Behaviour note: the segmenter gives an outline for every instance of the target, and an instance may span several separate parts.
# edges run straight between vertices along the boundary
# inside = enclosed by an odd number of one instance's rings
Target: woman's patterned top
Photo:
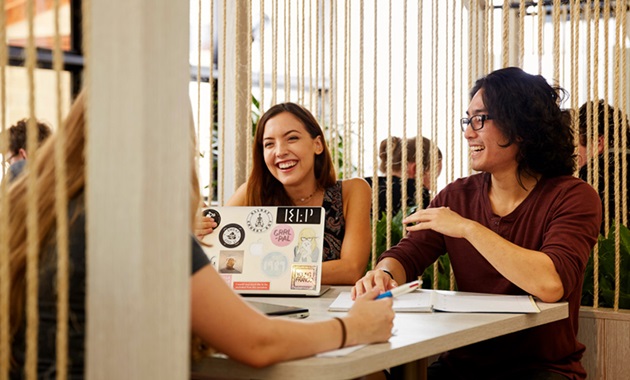
[[[340,259],[341,248],[345,233],[345,221],[343,213],[342,186],[342,182],[337,180],[336,184],[326,189],[324,193],[323,206],[325,210],[324,251],[323,261],[334,260]]]

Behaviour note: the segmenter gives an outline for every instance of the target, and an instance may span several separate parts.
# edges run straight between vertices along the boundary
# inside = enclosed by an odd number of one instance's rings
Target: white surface
[[[395,366],[410,363],[456,348],[528,328],[563,319],[568,317],[568,303],[548,304],[538,302],[541,312],[530,314],[519,314],[425,313],[397,313],[394,322],[396,333],[387,343],[368,345],[362,349],[341,357],[312,357],[280,363],[263,369],[254,369],[229,359],[206,358],[192,365],[192,372],[217,378],[256,379],[345,379],[354,378]],[[312,315],[307,320],[323,320],[344,314],[328,312],[328,306],[342,291],[349,291],[350,287],[333,287],[330,291],[318,298],[306,297],[299,298],[279,297],[264,297],[257,300],[281,304],[308,307]]]

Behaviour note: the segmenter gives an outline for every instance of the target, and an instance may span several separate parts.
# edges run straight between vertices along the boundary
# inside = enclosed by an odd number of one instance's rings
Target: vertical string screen
[[[459,120],[465,113],[469,99],[468,90],[477,78],[499,67],[519,66],[530,73],[541,73],[548,81],[569,90],[570,96],[562,107],[573,109],[576,145],[583,136],[589,151],[597,148],[599,113],[604,113],[604,140],[615,144],[604,148],[603,160],[586,163],[587,181],[604,194],[604,205],[612,201],[614,210],[603,209],[604,230],[614,232],[614,310],[619,310],[622,258],[621,226],[627,226],[627,112],[627,4],[608,0],[564,1],[453,0],[446,2],[401,2],[299,0],[259,0],[246,21],[258,49],[252,49],[243,81],[228,77],[220,70],[215,74],[215,58],[219,68],[229,65],[225,35],[228,1],[196,0],[200,11],[209,13],[209,30],[204,30],[198,14],[197,51],[197,126],[209,130],[211,153],[199,159],[209,161],[209,202],[225,203],[234,190],[223,187],[227,177],[235,173],[222,159],[226,133],[247,133],[243,147],[248,153],[244,169],[248,174],[252,166],[251,146],[255,119],[273,104],[294,100],[309,109],[322,125],[340,179],[371,176],[377,185],[379,175],[387,179],[385,230],[377,230],[379,202],[377,186],[372,189],[372,248],[371,267],[377,262],[377,240],[382,237],[387,248],[393,244],[392,188],[395,164],[401,164],[402,199],[410,195],[406,179],[416,180],[415,204],[421,205],[424,180],[423,157],[430,157],[428,175],[431,198],[453,180],[472,174],[468,164],[467,144],[460,131]],[[26,298],[27,362],[25,369],[28,378],[36,378],[38,319],[37,299],[39,243],[36,195],[42,191],[33,180],[29,185],[27,288]],[[0,192],[0,377],[6,379],[9,357],[9,266],[7,182],[3,175]],[[25,1],[28,36],[24,50],[30,118],[27,147],[31,158],[37,156],[35,97],[36,73],[35,0]],[[0,119],[2,126],[2,147],[7,145],[7,80],[8,59],[6,1],[0,1]],[[58,352],[67,352],[67,285],[68,255],[64,249],[59,250]],[[247,126],[226,125],[226,119],[214,114],[225,115],[225,104],[219,102],[232,90],[247,91],[258,104],[236,112],[247,112]],[[60,247],[67,245],[64,162],[56,156],[57,230]],[[64,65],[58,24],[55,25],[52,67],[57,74],[56,97],[61,103],[60,76]],[[209,102],[201,103],[202,62],[201,51],[208,48],[211,54],[208,70]],[[599,308],[600,246],[593,250],[593,306]],[[579,136],[577,109],[588,100],[586,135]],[[408,175],[408,137],[415,137],[415,176]],[[386,139],[386,172],[379,172],[379,143]],[[58,144],[63,147],[62,103],[57,105]],[[58,355],[59,378],[66,377],[67,355]],[[394,162],[394,137],[401,138],[401,162]],[[439,267],[430,268],[434,287],[438,287]],[[436,144],[426,152],[422,143],[423,135]],[[600,110],[598,99],[615,107],[612,117],[606,107]],[[209,48],[200,44],[202,34],[211,34]],[[200,125],[202,111],[207,113],[210,126]],[[53,6],[55,22],[59,19],[59,0]],[[449,273],[448,287],[455,288],[457,280]],[[442,153],[443,173],[439,173],[438,148]],[[405,200],[401,202],[402,214],[410,212]],[[219,46],[214,58],[215,36]],[[606,125],[609,115],[615,125]],[[604,176],[602,189],[597,178]],[[608,169],[618,168],[612,176]]]

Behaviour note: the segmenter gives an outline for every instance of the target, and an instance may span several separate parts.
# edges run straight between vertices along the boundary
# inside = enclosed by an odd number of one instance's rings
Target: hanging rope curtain
[[[403,198],[407,196],[408,136],[426,136],[436,143],[435,148],[425,152],[417,138],[415,161],[417,167],[422,167],[423,157],[429,155],[431,164],[427,172],[432,195],[451,181],[470,174],[466,144],[462,136],[457,137],[457,121],[468,102],[468,91],[475,79],[497,68],[514,65],[542,74],[550,81],[570,90],[570,108],[577,109],[581,103],[603,95],[606,103],[611,95],[620,112],[625,115],[625,90],[618,87],[625,82],[625,56],[617,52],[611,60],[607,50],[614,45],[605,24],[615,25],[617,46],[625,32],[625,12],[616,9],[614,17],[609,16],[610,1],[533,2],[456,0],[446,3],[417,2],[417,7],[409,7],[409,2],[394,3],[362,2],[357,7],[350,1],[339,2],[259,0],[257,13],[250,16],[250,27],[253,20],[260,20],[257,34],[258,50],[252,51],[252,62],[260,60],[252,69],[259,80],[245,84],[260,100],[259,113],[278,102],[296,101],[311,109],[324,129],[340,178],[371,176],[386,178],[386,205],[379,205],[378,189],[374,188],[372,194],[372,251],[376,252],[378,239],[384,238],[385,247],[393,246],[391,226],[379,237],[375,223],[379,220],[378,209],[393,210],[392,192],[393,176],[400,175]],[[622,225],[626,216],[625,176],[608,178],[606,183],[620,189],[618,209]],[[394,137],[402,137],[401,174],[394,173]],[[386,140],[385,172],[379,172],[379,145],[382,140]],[[589,146],[593,146],[595,111],[589,108]],[[588,172],[591,179],[607,169],[589,162]],[[444,158],[444,174],[439,173],[438,147]],[[416,188],[423,187],[423,173],[416,171]],[[386,212],[385,225],[392,226],[392,213]],[[221,87],[230,82],[219,73]],[[252,158],[248,155],[246,171],[250,171]],[[580,69],[588,73],[586,80],[581,80]],[[626,170],[622,154],[619,167]],[[416,205],[421,203],[421,196],[416,192]],[[219,178],[218,193],[224,192]],[[587,45],[586,49],[579,46],[582,39]],[[408,213],[407,205],[402,203],[403,212]],[[224,127],[220,121],[218,130],[225,131]],[[271,54],[271,65],[265,63]],[[578,124],[576,112],[573,123]],[[373,255],[371,265],[378,259]],[[576,130],[576,144],[580,138]]]
[[[416,190],[427,187],[431,197],[450,182],[470,174],[466,142],[459,131],[458,119],[468,105],[468,91],[476,78],[500,67],[515,65],[544,76],[550,81],[570,90],[570,104],[563,105],[574,110],[575,144],[585,140],[589,153],[598,147],[599,113],[604,113],[604,142],[602,163],[596,160],[586,162],[587,180],[604,195],[604,205],[613,204],[615,209],[603,208],[604,230],[614,235],[614,311],[620,308],[622,253],[621,230],[628,223],[627,184],[627,106],[626,9],[609,0],[533,2],[462,0],[439,2],[318,1],[258,0],[242,26],[250,32],[259,49],[252,49],[242,77],[229,77],[225,71],[231,49],[226,42],[228,1],[196,0],[200,11],[195,32],[197,54],[196,95],[198,131],[209,131],[210,154],[203,157],[210,169],[206,176],[210,202],[225,203],[235,189],[226,187],[227,178],[252,171],[252,148],[255,119],[273,104],[290,101],[301,103],[316,116],[325,133],[340,179],[371,176],[375,180],[372,192],[372,267],[376,263],[380,240],[386,248],[393,246],[393,178],[400,175],[402,199],[411,196],[406,179],[415,179]],[[59,380],[67,377],[68,325],[68,240],[63,145],[61,78],[63,67],[59,21],[60,0],[53,1],[54,32],[53,69],[56,74],[57,130],[55,206],[58,246],[58,289],[57,364]],[[36,213],[38,194],[49,189],[40,189],[32,175],[28,187],[26,286],[26,378],[37,378],[38,307],[39,227]],[[7,378],[10,365],[9,316],[10,272],[8,238],[8,183],[4,179],[0,184],[0,379]],[[37,156],[36,124],[36,74],[35,0],[27,0],[23,5],[27,30],[24,65],[29,112],[27,143],[30,159]],[[1,2],[0,19],[0,116],[3,148],[7,146],[7,72],[8,62],[6,2]],[[226,125],[226,93],[244,90],[257,100],[258,107],[234,110],[247,114],[245,125]],[[221,159],[229,133],[234,133],[247,152],[245,165],[230,167]],[[209,103],[202,103],[202,51],[210,50]],[[385,231],[378,231],[379,193],[376,178],[386,177]],[[593,307],[599,307],[600,247],[596,245],[593,255]],[[586,134],[580,136],[578,108],[586,102]],[[381,141],[386,141],[385,172],[379,172],[380,158],[378,152]],[[213,61],[215,34],[218,47],[216,88]],[[401,159],[394,160],[395,138],[400,137]],[[438,288],[439,266],[432,267],[433,286]],[[209,31],[203,29],[201,12],[209,13]],[[410,162],[410,137],[415,137],[415,158]],[[427,151],[422,143],[424,135],[435,144]],[[415,203],[422,207],[422,191],[415,192]],[[209,32],[209,46],[202,46],[201,37]],[[456,280],[450,271],[448,286],[453,290]],[[209,125],[201,125],[202,113],[207,112]],[[410,211],[404,199],[401,203],[402,215]],[[417,169],[413,178],[407,172],[413,163]],[[615,110],[600,109],[599,99]],[[430,158],[430,166],[424,168],[425,157]],[[600,190],[599,177],[605,178]],[[211,153],[216,148],[219,160]]]

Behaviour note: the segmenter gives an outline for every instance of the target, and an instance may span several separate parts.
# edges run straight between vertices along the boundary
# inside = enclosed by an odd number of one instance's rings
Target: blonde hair
[[[27,226],[25,222],[27,215],[27,187],[30,183],[29,178],[34,175],[37,190],[36,195],[38,230],[39,261],[45,260],[43,246],[55,237],[49,233],[56,227],[56,215],[54,211],[55,207],[56,192],[50,189],[55,189],[56,173],[55,154],[57,135],[53,134],[42,146],[37,156],[32,162],[29,170],[23,173],[10,187],[7,193],[9,200],[9,257],[11,290],[10,291],[10,336],[12,341],[23,321],[26,283]],[[85,181],[85,158],[84,154],[85,138],[85,93],[81,92],[73,104],[65,121],[60,127],[64,129],[65,139],[65,148],[63,153],[66,165],[66,188],[68,199],[75,197],[84,187]]]
[[[299,235],[299,239],[307,238],[314,239],[316,238],[316,235],[314,230],[310,228],[303,228]]]
[[[27,226],[25,222],[27,214],[27,188],[30,184],[29,178],[35,175],[37,206],[39,261],[44,261],[50,250],[42,249],[48,244],[54,244],[55,238],[53,232],[56,227],[56,216],[55,211],[56,192],[49,189],[55,189],[56,174],[55,153],[58,135],[54,134],[42,145],[37,156],[32,162],[32,167],[17,179],[10,187],[7,193],[9,204],[9,227],[10,293],[10,338],[12,342],[24,321],[26,282]],[[66,119],[62,126],[65,136],[64,157],[66,164],[66,187],[68,200],[78,197],[85,186],[85,156],[84,152],[86,139],[86,95],[84,90],[79,95],[72,106]],[[191,152],[190,221],[191,231],[194,222],[195,214],[200,204],[199,185],[195,162],[195,140],[194,127],[191,127]],[[85,205],[78,204],[74,216],[85,210]]]

